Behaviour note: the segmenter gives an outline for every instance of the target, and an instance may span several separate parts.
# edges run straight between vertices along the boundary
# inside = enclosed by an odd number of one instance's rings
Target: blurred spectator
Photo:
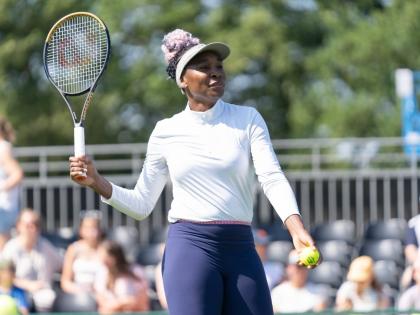
[[[162,260],[155,268],[155,284],[157,297],[162,308],[163,309],[168,309],[166,298],[164,290],[163,278],[162,269]],[[162,257],[164,252],[165,243],[161,243]]]
[[[415,216],[408,221],[408,227],[406,236],[405,249],[405,253],[406,259],[408,264],[412,265],[416,260],[417,256],[420,237],[420,214]]]
[[[148,285],[141,268],[138,266],[135,268],[129,264],[126,258],[122,246],[113,241],[104,241],[99,248],[99,254],[102,262],[105,267],[104,274],[98,278],[95,284],[95,289],[98,306],[98,311],[102,314],[111,314],[123,312],[148,311],[149,309]]]
[[[272,290],[271,294],[274,312],[285,313],[291,313],[313,311],[320,311],[326,308],[326,298],[318,294],[315,286],[307,282],[308,274],[308,269],[297,264],[299,259],[298,254],[296,250],[292,250],[289,255],[287,268],[286,269],[286,280]]]
[[[40,230],[41,224],[39,214],[31,209],[23,209],[19,215],[17,222],[17,236],[8,241],[4,247],[3,256],[6,259],[10,259],[15,264],[16,272],[15,285],[27,291],[34,303],[37,311],[49,311],[55,298],[55,294],[52,288],[54,273],[61,270],[61,258],[56,248],[47,240],[40,236]]]
[[[278,262],[267,261],[267,247],[270,241],[269,235],[267,233],[264,229],[254,229],[253,234],[256,250],[262,262],[266,276],[270,291],[275,285],[279,284],[282,279],[284,274],[284,270],[283,265]]]
[[[381,287],[376,281],[374,273],[374,263],[371,257],[367,256],[361,256],[356,258],[351,262],[347,276],[347,280],[342,284],[337,292],[336,301],[336,309],[339,311],[345,311],[350,310],[363,312],[367,312],[386,308],[390,306],[390,300],[384,293]]]
[[[418,255],[418,250],[420,239],[420,215],[416,215],[408,221],[408,227],[406,236],[404,254],[405,252],[406,264],[407,266],[402,275],[401,280],[401,290],[407,289],[410,285],[414,284],[413,279],[413,265]]]
[[[413,276],[415,284],[403,293],[400,297],[398,303],[398,311],[415,310],[420,310],[420,256],[413,265]]]
[[[83,213],[82,214],[79,230],[80,239],[70,245],[66,251],[64,261],[61,279],[61,286],[62,290],[68,293],[93,292],[93,287],[101,267],[101,263],[98,253],[98,248],[103,239],[103,233],[101,229],[101,212],[94,210],[90,210]]]
[[[11,296],[15,301],[18,307],[21,314],[25,315],[29,314],[29,304],[27,300],[26,294],[24,290],[14,285],[15,273],[15,267],[12,261],[4,259],[0,260],[0,294],[4,295],[3,294]]]
[[[12,151],[12,143],[14,140],[14,132],[10,123],[4,118],[0,117],[0,219],[0,251],[10,237],[10,231],[15,225],[19,210],[19,185],[23,177],[23,173],[21,168],[13,156]]]

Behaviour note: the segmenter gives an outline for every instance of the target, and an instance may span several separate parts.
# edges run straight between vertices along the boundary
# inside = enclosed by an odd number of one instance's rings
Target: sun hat
[[[367,280],[372,279],[374,275],[373,261],[371,257],[367,256],[361,256],[356,258],[355,258],[350,265],[348,274],[347,275],[347,279],[350,281],[359,282],[363,282]]]
[[[161,48],[165,56],[165,60],[167,64],[167,71],[170,78],[174,79],[179,87],[181,87],[181,77],[185,68],[194,57],[201,53],[209,51],[214,52],[219,55],[222,60],[228,57],[230,53],[230,49],[228,45],[220,42],[214,42],[206,44],[201,42],[197,37],[193,37],[192,34],[181,29],[177,29],[165,35],[163,39]]]

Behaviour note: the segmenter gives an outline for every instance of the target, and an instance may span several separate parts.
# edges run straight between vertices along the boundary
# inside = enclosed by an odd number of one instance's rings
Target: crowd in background
[[[22,313],[54,311],[54,303],[59,292],[74,295],[81,295],[90,296],[96,305],[96,309],[102,314],[110,314],[127,311],[149,311],[148,283],[140,266],[135,265],[128,261],[121,245],[105,237],[100,224],[100,213],[96,211],[87,211],[81,219],[78,239],[69,245],[64,256],[59,254],[59,250],[41,234],[41,220],[39,214],[31,209],[23,209],[18,216],[16,227],[11,238],[0,251],[0,292],[8,294],[15,297]],[[18,290],[18,294],[13,293]]]
[[[145,267],[135,260],[128,259],[123,245],[111,239],[101,228],[101,212],[94,210],[83,212],[77,237],[66,249],[64,255],[41,233],[42,222],[38,212],[31,209],[24,209],[19,212],[15,228],[11,230],[11,237],[0,250],[0,293],[9,295],[14,298],[22,313],[56,311],[54,304],[59,294],[89,296],[96,310],[101,314],[110,314],[127,311],[136,312],[161,309],[166,309],[166,304],[159,262],[153,265],[153,273],[146,274]],[[401,290],[397,296],[391,296],[385,285],[379,283],[375,276],[374,261],[371,257],[364,255],[353,257],[342,283],[333,295],[321,284],[311,282],[307,275],[312,271],[298,265],[298,253],[294,250],[290,250],[284,264],[267,259],[267,247],[270,243],[270,236],[265,229],[254,229],[255,244],[264,266],[272,297],[274,311],[278,313],[291,313],[311,311],[321,311],[326,309],[364,311],[370,311],[392,307],[402,310],[420,308],[420,259],[418,255],[410,262],[407,256],[407,269],[401,279]],[[420,220],[416,217],[411,220],[407,231],[406,250],[408,256],[418,243],[416,235]],[[161,242],[159,256],[163,254],[164,243]]]
[[[25,315],[34,312],[60,311],[63,303],[59,299],[63,296],[82,296],[89,299],[90,310],[95,310],[102,314],[111,314],[121,312],[136,312],[167,308],[162,278],[160,261],[164,250],[164,238],[157,247],[154,260],[149,264],[127,252],[133,244],[128,246],[112,239],[103,229],[101,223],[101,212],[94,210],[86,211],[81,215],[79,229],[75,238],[60,252],[56,245],[45,237],[41,230],[43,223],[38,211],[31,209],[19,210],[18,189],[23,177],[23,172],[12,154],[13,129],[7,120],[0,117],[0,296],[8,295],[12,297],[21,314]],[[374,259],[368,255],[352,255],[352,260],[345,272],[342,283],[331,294],[331,288],[319,283],[311,283],[308,275],[311,271],[298,265],[298,253],[290,247],[283,253],[283,261],[270,259],[267,251],[272,236],[263,228],[253,229],[256,249],[262,261],[271,293],[274,311],[278,313],[291,313],[311,311],[320,311],[333,308],[338,311],[352,310],[357,311],[369,311],[394,307],[400,310],[420,309],[420,255],[418,251],[420,235],[420,214],[408,222],[404,253],[405,269],[401,275],[398,293],[391,294],[386,284],[380,282],[376,277]]]

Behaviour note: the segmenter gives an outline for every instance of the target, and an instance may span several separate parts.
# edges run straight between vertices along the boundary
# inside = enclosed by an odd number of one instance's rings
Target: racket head
[[[43,55],[44,63],[44,69],[48,78],[55,87],[61,92],[66,95],[80,95],[90,90],[94,90],[97,82],[105,69],[109,59],[110,53],[110,39],[108,30],[105,24],[94,14],[87,12],[76,12],[65,16],[55,23],[48,34],[45,42]]]

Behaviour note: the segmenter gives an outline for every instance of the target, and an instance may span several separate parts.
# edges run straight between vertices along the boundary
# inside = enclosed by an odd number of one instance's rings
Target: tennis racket
[[[88,108],[92,101],[93,95],[98,81],[105,69],[109,59],[110,53],[110,41],[108,29],[104,23],[95,15],[87,12],[76,12],[65,16],[56,22],[49,32],[45,42],[43,55],[44,67],[47,77],[59,92],[64,100],[72,117],[74,128],[74,153],[76,157],[85,155],[85,141],[84,124]],[[69,96],[77,96],[85,93],[88,93],[84,101],[79,120],[68,99]]]

